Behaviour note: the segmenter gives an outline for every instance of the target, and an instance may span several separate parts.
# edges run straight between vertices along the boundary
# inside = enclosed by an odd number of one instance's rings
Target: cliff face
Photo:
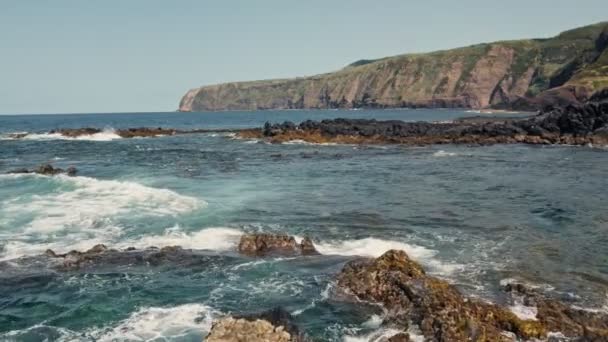
[[[534,109],[550,104],[575,102],[585,100],[589,94],[598,89],[608,86],[608,21],[564,32],[553,38],[496,42],[455,49],[422,54],[408,54],[371,61],[367,60],[358,61],[336,72],[309,77],[289,79],[230,83],[208,86],[190,90],[182,99],[179,110],[184,111],[330,108],[443,107]]]

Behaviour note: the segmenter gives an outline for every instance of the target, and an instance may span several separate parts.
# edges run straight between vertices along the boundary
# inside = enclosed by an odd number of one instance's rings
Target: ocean
[[[318,145],[299,142],[269,144],[256,140],[239,139],[225,132],[124,139],[113,133],[114,129],[145,126],[184,129],[224,129],[262,126],[266,122],[317,120],[336,117],[442,121],[479,114],[456,110],[339,110],[335,111],[263,111],[259,112],[32,115],[0,116],[0,340],[29,341],[201,341],[215,318],[232,313],[252,313],[281,306],[293,315],[298,326],[316,341],[377,341],[393,332],[382,326],[382,309],[374,305],[341,301],[331,295],[335,276],[346,262],[362,256],[375,257],[390,249],[403,249],[432,275],[448,280],[468,295],[501,304],[505,300],[500,285],[514,278],[574,305],[595,310],[608,310],[608,150],[600,147],[503,145],[486,146],[436,145],[419,147],[394,145]],[[41,261],[23,263],[21,258],[42,255],[48,248],[58,252],[85,250],[99,243],[115,248],[177,245],[198,251],[200,261],[185,265],[109,265],[84,271],[58,272]],[[252,258],[239,255],[235,249],[241,234],[253,232],[283,233],[312,238],[321,256]],[[32,168],[44,162],[63,168],[74,166],[79,170],[77,177],[5,174],[14,168]],[[101,127],[102,133],[69,139],[49,132],[56,128]],[[16,132],[31,132],[25,139],[10,138]],[[520,315],[527,315],[527,307],[512,307]]]

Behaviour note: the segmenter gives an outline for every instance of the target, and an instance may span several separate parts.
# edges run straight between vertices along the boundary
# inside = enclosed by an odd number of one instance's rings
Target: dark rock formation
[[[49,131],[50,134],[60,134],[66,137],[74,138],[87,135],[91,135],[96,134],[102,132],[102,130],[101,129],[86,127],[84,128],[69,129],[65,129],[53,130]]]
[[[589,101],[581,105],[570,105],[563,107],[548,107],[536,116],[525,118],[509,118],[503,119],[478,117],[474,119],[457,120],[450,123],[406,122],[394,120],[382,121],[363,119],[342,119],[324,120],[319,122],[308,120],[296,125],[290,122],[279,124],[266,124],[262,130],[258,132],[258,137],[264,137],[273,142],[281,142],[298,139],[314,143],[371,143],[434,144],[456,143],[469,144],[520,143],[539,144],[608,144],[608,90],[594,94]],[[248,131],[243,133],[250,138],[254,132]]]
[[[122,129],[115,131],[118,135],[124,138],[143,137],[151,137],[169,135],[175,135],[178,131],[174,129],[167,129],[159,127],[157,128],[152,128],[142,127],[140,128],[134,128]]]
[[[539,308],[539,320],[522,320],[510,311],[499,306],[466,298],[453,286],[445,281],[427,275],[422,267],[411,259],[402,251],[390,250],[377,259],[364,259],[352,261],[346,264],[337,279],[337,288],[362,300],[381,303],[388,311],[389,320],[406,328],[409,321],[419,326],[425,338],[435,341],[509,341],[513,339],[503,333],[509,332],[522,339],[544,338],[549,331],[559,331],[573,337],[598,337],[600,341],[608,337],[608,330],[604,330],[608,321],[606,316],[588,313],[587,316],[577,316],[560,304],[546,300],[546,314],[540,314],[542,304]],[[568,327],[572,320],[576,323],[576,328]],[[561,314],[568,315],[566,320]]]
[[[319,254],[316,250],[311,240],[306,236],[299,245],[294,238],[295,237],[282,234],[261,234],[247,234],[242,236],[238,246],[238,250],[240,253],[252,256],[262,256],[271,254],[290,255],[310,255]]]
[[[23,168],[10,171],[8,172],[13,174],[32,173],[44,175],[50,175],[65,174],[69,176],[74,176],[77,174],[77,170],[75,167],[71,166],[66,169],[56,168],[49,164],[43,164],[34,169],[29,169]]]
[[[151,247],[144,249],[138,249],[131,247],[124,250],[113,249],[107,248],[104,244],[99,244],[86,251],[78,251],[74,250],[64,254],[59,254],[50,249],[45,252],[45,256],[61,262],[57,268],[62,271],[77,270],[87,269],[108,266],[114,267],[128,265],[146,265],[156,266],[164,264],[169,264],[174,266],[181,265],[187,266],[207,262],[209,258],[207,255],[184,249],[178,246],[169,246],[161,248]]]
[[[152,137],[162,135],[174,135],[177,131],[173,129],[165,129],[160,127],[156,128],[141,127],[139,128],[135,128],[119,129],[114,132],[121,137],[125,138],[142,137]],[[60,134],[66,137],[75,138],[83,136],[92,135],[103,132],[101,129],[96,128],[84,127],[86,128],[66,129],[53,130],[48,133],[53,133]]]

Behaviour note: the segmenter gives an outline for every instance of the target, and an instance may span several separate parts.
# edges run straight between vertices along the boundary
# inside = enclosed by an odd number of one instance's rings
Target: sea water
[[[314,145],[297,142],[278,144],[238,139],[226,132],[123,139],[114,133],[114,129],[146,126],[184,129],[260,127],[266,121],[320,119],[337,117],[443,121],[474,114],[453,110],[414,110],[362,111],[310,111],[0,116],[0,340],[36,341],[141,340],[201,341],[215,318],[232,313],[252,313],[281,306],[293,314],[298,325],[309,335],[319,341],[374,341],[397,332],[383,325],[383,311],[376,306],[344,302],[332,296],[335,276],[347,261],[360,257],[376,257],[390,249],[403,249],[431,273],[452,283],[469,296],[502,303],[501,285],[512,280],[524,282],[576,306],[605,311],[608,280],[608,150],[601,147],[501,145],[485,146]],[[86,271],[59,272],[39,264],[18,263],[19,258],[39,255],[50,248],[57,252],[88,249],[99,242],[113,248],[178,246],[199,251],[204,257],[200,263],[186,267],[167,264],[154,266],[106,265]],[[234,252],[241,234],[257,232],[280,233],[311,237],[322,257],[247,258]],[[37,166],[43,162],[62,167],[74,166],[80,171],[77,177],[3,174],[12,169]],[[103,132],[72,139],[48,133],[55,128],[98,127]],[[533,319],[534,308],[514,305],[513,311]],[[9,137],[14,132],[31,132],[24,140]]]

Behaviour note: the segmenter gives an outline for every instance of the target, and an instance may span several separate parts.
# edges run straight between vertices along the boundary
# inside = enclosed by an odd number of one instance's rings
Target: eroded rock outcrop
[[[259,233],[257,234],[246,234],[241,237],[238,247],[240,253],[252,256],[262,256],[271,254],[290,255],[313,255],[318,254],[311,239],[307,237],[304,238],[301,243],[298,243],[294,237],[283,234],[269,234]]]
[[[228,317],[219,320],[214,323],[211,330],[205,341],[214,342],[304,342],[309,340],[298,328],[293,322],[293,317],[281,307],[258,314]]]
[[[258,320],[252,321],[244,319],[236,319],[231,317],[227,317],[216,322],[213,326],[209,334],[205,340],[209,342],[288,342],[292,341],[291,336],[288,332],[284,331],[282,327],[276,327],[266,320]]]
[[[539,307],[539,318],[535,320],[522,320],[510,311],[502,307],[464,297],[455,287],[443,280],[427,275],[422,267],[409,258],[404,251],[390,250],[377,259],[363,259],[352,261],[346,264],[336,280],[339,289],[361,300],[381,303],[388,311],[388,319],[392,322],[406,328],[409,322],[416,324],[427,339],[435,341],[512,341],[514,336],[521,339],[545,338],[548,332],[559,331],[567,336],[585,338],[608,338],[608,331],[604,330],[608,320],[607,315],[575,313],[564,305],[547,299]]]
[[[65,174],[69,176],[74,176],[77,174],[77,170],[75,167],[71,166],[66,169],[56,168],[49,164],[42,164],[36,168],[32,169],[23,168],[9,171],[8,173],[17,174],[32,173],[44,175],[48,175],[53,176],[51,175]]]
[[[324,120],[319,122],[308,120],[296,125],[290,122],[279,124],[266,124],[261,130],[245,130],[238,134],[245,138],[257,137],[280,143],[292,140],[301,140],[313,143],[385,144],[389,143],[422,145],[427,144],[486,144],[509,143],[546,144],[571,144],[576,145],[591,144],[604,145],[608,144],[608,90],[596,94],[585,104],[554,108],[550,106],[537,115],[527,118],[509,118],[505,119],[480,117],[473,119],[465,119],[447,123],[388,121],[381,121],[365,119],[342,119]]]
[[[547,298],[540,293],[522,284],[516,283],[512,283],[505,286],[505,290],[518,299],[522,305],[535,308],[537,312],[536,319],[544,325],[548,331],[556,332],[560,332],[566,336],[575,337],[579,337],[586,341],[603,341],[608,340],[608,314],[599,312],[593,312],[586,310],[573,308],[561,302]]]

